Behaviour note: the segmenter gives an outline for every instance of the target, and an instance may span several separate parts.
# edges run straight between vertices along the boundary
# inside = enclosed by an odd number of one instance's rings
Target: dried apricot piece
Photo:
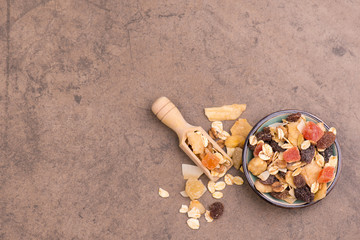
[[[324,167],[321,171],[319,175],[319,177],[317,181],[320,183],[326,183],[332,180],[334,176],[335,167],[331,166],[328,166]]]
[[[286,162],[295,162],[300,160],[301,158],[300,153],[297,147],[293,147],[289,149],[288,149],[283,153],[283,157]]]
[[[324,134],[323,130],[317,125],[313,122],[312,123],[311,121],[306,123],[305,128],[304,128],[302,133],[305,139],[310,140],[316,142],[321,138]]]
[[[202,160],[202,164],[207,168],[210,170],[211,170],[215,169],[218,164],[219,164],[220,160],[216,155],[209,152],[205,156]]]

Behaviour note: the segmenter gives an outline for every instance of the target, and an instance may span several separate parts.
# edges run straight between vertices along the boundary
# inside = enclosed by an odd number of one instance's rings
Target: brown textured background
[[[360,174],[359,160],[360,80],[360,1],[177,1],[59,0],[0,0],[0,239],[351,239],[358,239],[360,226],[359,190]],[[189,122],[208,129],[210,125],[203,113],[203,107],[235,103],[247,103],[248,107],[243,116],[252,124],[273,111],[289,108],[306,110],[315,114],[337,129],[343,155],[343,170],[337,186],[325,200],[309,208],[296,210],[281,209],[265,203],[245,184],[239,187],[226,187],[222,201],[227,209],[222,218],[210,224],[202,218],[199,231],[190,230],[186,225],[186,217],[177,212],[181,205],[189,202],[178,194],[184,187],[181,172],[181,164],[191,162],[178,147],[176,135],[157,120],[150,110],[151,103],[160,95],[166,95],[176,104]],[[171,192],[170,199],[161,199],[157,192],[159,186]],[[213,201],[207,193],[201,200],[206,206]]]

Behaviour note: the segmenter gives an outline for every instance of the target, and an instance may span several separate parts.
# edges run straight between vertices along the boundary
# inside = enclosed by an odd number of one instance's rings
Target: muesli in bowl
[[[303,207],[308,206],[324,198],[332,189],[338,177],[340,169],[340,150],[336,138],[336,128],[330,128],[317,117],[311,114],[294,110],[286,110],[271,114],[260,121],[252,130],[246,140],[243,155],[243,159],[244,171],[250,185],[256,193],[266,200],[275,205],[288,208]]]

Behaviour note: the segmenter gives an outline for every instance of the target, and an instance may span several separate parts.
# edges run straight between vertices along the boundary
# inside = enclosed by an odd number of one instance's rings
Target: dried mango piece
[[[245,142],[245,138],[243,136],[239,135],[235,135],[228,137],[225,141],[225,146],[227,147],[234,148],[240,146],[242,149],[243,147]]]
[[[205,192],[206,190],[206,188],[201,181],[196,179],[197,178],[189,178],[186,183],[185,190],[191,200],[199,199]]]
[[[235,149],[232,157],[233,163],[234,168],[238,170],[242,164],[242,154],[243,150],[241,148],[237,147]]]
[[[246,108],[246,104],[234,104],[230,105],[225,105],[221,107],[219,107],[205,108],[205,114],[209,120],[210,121],[218,121],[229,120],[233,120],[237,119]]]
[[[314,197],[314,201],[317,201],[325,197],[326,195],[327,188],[327,184],[326,183],[322,183],[322,185],[321,183],[319,189],[316,193]]]
[[[292,122],[287,125],[288,135],[288,139],[293,146],[297,146],[298,142],[299,135],[301,134],[299,130],[297,128],[297,124],[299,123],[295,122]]]
[[[234,124],[230,130],[232,135],[240,135],[246,138],[250,131],[251,131],[252,127],[248,122],[246,119],[238,119]]]

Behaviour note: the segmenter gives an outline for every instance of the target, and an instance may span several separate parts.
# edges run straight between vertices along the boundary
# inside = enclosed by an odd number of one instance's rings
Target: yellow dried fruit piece
[[[204,214],[206,209],[205,208],[198,200],[193,200],[190,202],[189,209],[190,210],[192,210],[194,207],[198,209],[200,213],[200,214]]]
[[[242,148],[243,148],[245,142],[245,138],[243,136],[239,135],[235,135],[228,137],[225,141],[225,145],[226,147],[235,148],[239,146]]]
[[[266,185],[261,183],[260,180],[257,180],[255,183],[255,187],[259,192],[266,193],[272,192],[272,188],[271,185]]]
[[[199,199],[205,192],[206,190],[206,188],[201,181],[196,179],[192,177],[187,180],[185,190],[191,200]]]
[[[201,135],[197,134],[194,132],[188,132],[187,134],[187,138],[188,142],[191,146],[192,150],[193,150],[194,154],[200,154],[204,152],[205,147],[202,140]]]
[[[293,146],[297,146],[298,142],[298,138],[300,134],[301,134],[297,128],[297,124],[299,124],[296,122],[292,122],[288,124],[287,125],[288,135],[288,139]]]
[[[304,166],[301,172],[301,176],[302,174],[308,186],[310,186],[315,182],[317,181],[319,175],[322,168],[317,165],[316,161],[312,161],[311,163]]]
[[[233,104],[231,105],[225,105],[221,107],[219,107],[205,108],[205,114],[209,120],[210,121],[215,121],[232,120],[236,120],[246,108],[246,104]]]
[[[232,156],[233,164],[234,168],[238,170],[242,164],[242,154],[243,150],[239,147],[236,147],[234,151]]]
[[[301,150],[301,146],[304,141],[304,138],[302,134],[299,134],[297,142],[298,149],[299,147]]]
[[[246,119],[238,119],[231,128],[230,130],[232,135],[240,135],[246,138],[250,131],[251,131],[252,127],[248,122]]]
[[[248,169],[252,174],[256,176],[260,174],[266,170],[267,169],[267,165],[266,161],[265,161],[258,157],[254,157],[248,164]]]
[[[292,173],[294,172],[290,171],[287,171],[285,176],[285,180],[291,187],[296,188],[295,184],[294,183]]]
[[[314,196],[314,201],[317,201],[325,197],[326,195],[327,188],[327,184],[326,183],[322,183],[321,185],[320,183],[319,189]]]

